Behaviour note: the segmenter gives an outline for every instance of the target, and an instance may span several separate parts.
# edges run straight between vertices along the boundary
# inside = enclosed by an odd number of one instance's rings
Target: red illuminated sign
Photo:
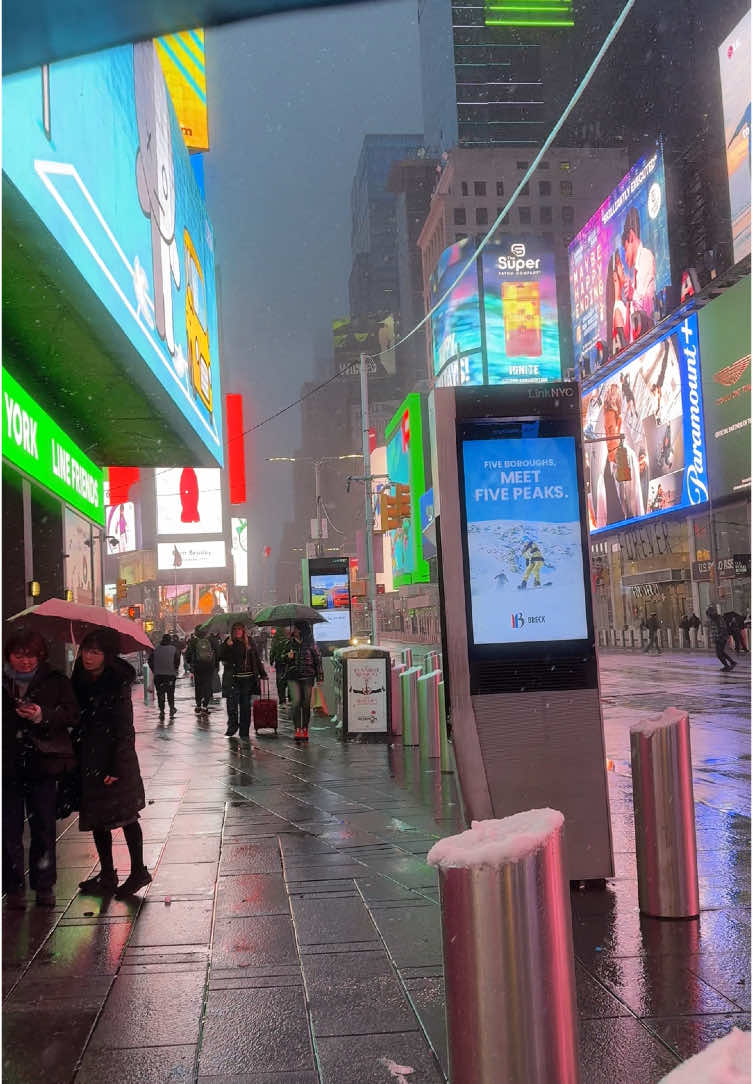
[[[243,409],[242,394],[226,394],[227,441],[227,456],[229,487],[229,499],[231,505],[244,504],[247,499],[244,434],[243,425]]]

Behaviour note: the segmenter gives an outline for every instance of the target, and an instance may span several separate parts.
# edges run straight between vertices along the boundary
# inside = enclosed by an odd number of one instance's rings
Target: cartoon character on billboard
[[[194,245],[188,231],[184,230],[186,297],[186,326],[189,366],[189,376],[194,395],[198,395],[210,413],[212,412],[212,390],[211,367],[205,283],[204,274]]]
[[[173,357],[176,353],[173,319],[172,283],[180,287],[180,264],[175,234],[176,203],[175,180],[170,114],[164,77],[153,43],[149,41],[134,45],[134,77],[136,113],[139,141],[136,163],[137,190],[142,211],[151,222],[154,311],[156,329]]]

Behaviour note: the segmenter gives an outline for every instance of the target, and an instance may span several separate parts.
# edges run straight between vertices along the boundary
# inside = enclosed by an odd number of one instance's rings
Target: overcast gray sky
[[[347,283],[350,266],[350,188],[365,133],[422,131],[416,0],[379,0],[375,2],[247,21],[206,32],[206,55],[211,149],[205,159],[207,205],[214,228],[221,307],[222,356],[224,391],[243,391],[247,427],[295,399],[303,382],[311,377],[314,358],[329,343],[331,318],[348,312]],[[249,543],[252,558],[265,544],[277,549],[281,527],[290,518],[292,496],[289,468],[265,463],[264,456],[290,453],[299,441],[298,409],[256,432],[246,446],[250,468]]]

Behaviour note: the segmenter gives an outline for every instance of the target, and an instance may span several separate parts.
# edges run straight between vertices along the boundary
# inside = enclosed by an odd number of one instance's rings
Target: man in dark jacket
[[[241,622],[232,625],[231,634],[222,647],[220,657],[223,664],[222,695],[226,698],[228,717],[226,736],[230,737],[238,733],[241,739],[248,739],[250,734],[250,724],[253,700],[261,692],[261,681],[266,675],[256,647],[247,635],[245,627]]]
[[[270,662],[275,668],[278,699],[280,705],[284,704],[288,696],[286,675],[288,667],[288,661],[287,657],[289,633],[289,629],[280,627],[275,630],[270,646],[269,657]]]
[[[714,642],[717,656],[722,665],[722,672],[728,672],[734,669],[737,664],[726,652],[726,646],[730,635],[726,623],[718,611],[716,605],[712,604],[707,608],[706,615],[709,621],[710,638]]]
[[[55,906],[56,858],[56,806],[58,777],[75,766],[70,730],[79,720],[78,706],[69,680],[48,665],[46,644],[39,634],[27,632],[9,636],[4,649],[2,737],[2,877],[9,908],[21,910],[26,906],[23,834],[26,810],[31,837],[29,855],[30,885],[36,892],[38,906]]]
[[[176,714],[175,701],[175,686],[180,664],[181,654],[180,649],[174,644],[170,635],[166,633],[149,657],[148,663],[152,671],[154,678],[159,710],[159,717],[162,722],[165,716],[165,701],[167,696],[171,721]]]
[[[660,623],[656,612],[652,612],[645,623],[645,626],[649,634],[649,641],[645,648],[643,649],[645,653],[650,653],[653,647],[657,654],[663,654],[658,642],[658,634]]]
[[[729,611],[723,614],[723,618],[730,636],[733,638],[735,652],[740,655],[740,651],[747,654],[748,650],[743,641],[742,635],[744,627],[744,620],[743,615],[735,611]]]
[[[208,715],[208,707],[212,697],[212,689],[214,673],[217,667],[217,659],[211,643],[203,629],[196,629],[196,636],[191,655],[191,662],[194,678],[194,688],[196,705],[195,709],[196,713],[204,716]]]

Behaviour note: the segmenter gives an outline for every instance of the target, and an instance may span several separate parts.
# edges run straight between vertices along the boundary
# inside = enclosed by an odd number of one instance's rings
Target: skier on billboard
[[[521,553],[525,561],[525,568],[520,585],[520,589],[526,589],[528,585],[527,581],[529,577],[533,577],[533,587],[542,587],[540,577],[541,571],[545,564],[545,560],[537,542],[526,536]]]

